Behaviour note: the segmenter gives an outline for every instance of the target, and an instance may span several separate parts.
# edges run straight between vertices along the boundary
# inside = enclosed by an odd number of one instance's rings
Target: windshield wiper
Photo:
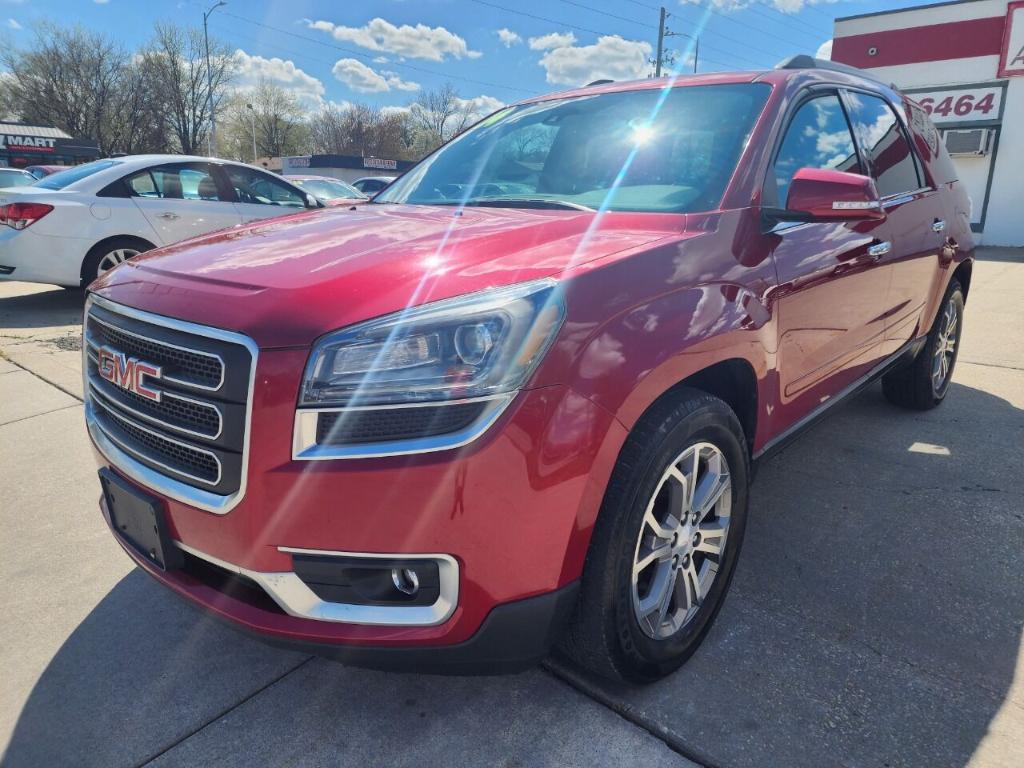
[[[464,206],[518,208],[545,209],[557,209],[593,212],[596,209],[577,203],[555,199],[537,198],[503,198],[489,199],[484,198],[480,199],[471,199],[464,202]]]

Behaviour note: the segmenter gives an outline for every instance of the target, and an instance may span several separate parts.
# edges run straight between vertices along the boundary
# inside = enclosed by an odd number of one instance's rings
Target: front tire
[[[721,606],[733,574],[745,530],[749,479],[749,462],[744,435],[735,414],[722,400],[697,390],[685,389],[671,402],[655,406],[634,429],[621,452],[596,523],[582,578],[580,603],[563,640],[562,650],[577,662],[602,676],[637,683],[651,682],[674,671],[697,650]]]
[[[901,407],[918,410],[927,410],[938,406],[944,399],[948,391],[959,350],[963,326],[964,308],[964,297],[962,287],[956,278],[950,281],[925,345],[911,364],[887,374],[882,378],[883,392],[889,401]]]

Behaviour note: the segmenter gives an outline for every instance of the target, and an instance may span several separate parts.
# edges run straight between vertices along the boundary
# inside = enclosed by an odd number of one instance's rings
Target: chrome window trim
[[[222,388],[225,380],[225,366],[223,358],[216,354],[193,349],[172,343],[163,341],[113,325],[93,315],[91,319],[118,332],[162,346],[218,360],[220,367],[220,380],[216,387],[208,386],[169,376],[162,376],[163,380],[200,390],[212,392],[217,392]],[[157,325],[174,328],[166,323],[136,317],[134,318]],[[107,309],[103,302],[108,302],[98,297],[92,297],[98,305]],[[152,317],[163,317],[158,315],[142,312],[142,314]],[[133,316],[125,312],[119,313],[131,317]],[[109,310],[116,313],[119,310]],[[167,321],[171,318],[163,318]],[[207,326],[195,326],[204,328]]]
[[[345,407],[307,408],[297,409],[294,423],[292,457],[296,461],[312,461],[342,459],[378,458],[426,453],[460,448],[476,440],[490,428],[515,398],[519,391],[513,391],[494,395],[456,400]],[[491,404],[466,428],[450,433],[396,441],[330,446],[321,445],[316,442],[317,424],[320,413],[335,413],[351,411],[396,410],[411,408],[449,406],[467,404],[482,402]]]
[[[185,552],[228,571],[250,579],[266,592],[286,613],[295,617],[327,622],[384,626],[434,626],[444,623],[453,613],[458,604],[459,586],[459,565],[453,556],[442,554],[376,553],[363,553],[284,547],[277,547],[282,553],[373,559],[429,560],[438,565],[440,587],[438,600],[430,606],[374,606],[331,602],[321,599],[293,572],[258,572],[227,562],[180,542],[175,542],[176,546]]]
[[[240,471],[239,488],[233,493],[225,496],[194,487],[157,472],[138,461],[119,447],[103,433],[91,411],[91,404],[86,400],[85,411],[88,430],[99,452],[114,466],[141,485],[182,503],[216,514],[226,514],[236,507],[244,497],[247,487],[253,401],[259,349],[254,341],[244,334],[180,320],[132,308],[89,293],[85,306],[84,315],[88,319],[90,307],[95,304],[111,312],[175,330],[244,346],[250,354],[251,360],[247,393]],[[83,361],[84,392],[88,392],[88,367]],[[83,344],[83,357],[88,354],[88,346]]]
[[[181,396],[164,389],[160,389],[162,397],[180,400],[186,402],[190,402],[203,407],[208,407],[217,414],[218,426],[216,433],[212,434],[197,431],[169,423],[158,418],[149,415],[114,400],[91,381],[89,381],[90,390],[95,390],[99,396],[116,407],[126,411],[137,417],[149,422],[185,435],[213,441],[218,440],[223,431],[223,416],[221,410],[213,403],[204,402]]]

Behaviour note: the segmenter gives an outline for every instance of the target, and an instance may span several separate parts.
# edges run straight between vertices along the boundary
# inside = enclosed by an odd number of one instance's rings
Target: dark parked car
[[[104,274],[90,289],[85,321],[86,420],[100,460],[104,516],[127,553],[157,580],[219,617],[270,641],[377,667],[494,673],[533,664],[555,644],[599,674],[643,683],[672,672],[696,650],[723,602],[744,540],[752,465],[878,376],[890,401],[913,410],[935,408],[950,392],[974,261],[968,197],[926,112],[891,87],[845,68],[800,56],[774,70],[611,83],[530,99],[479,123],[354,211],[305,212],[223,231],[146,253]]]

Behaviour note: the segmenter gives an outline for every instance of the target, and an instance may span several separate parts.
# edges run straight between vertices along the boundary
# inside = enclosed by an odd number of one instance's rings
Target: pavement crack
[[[0,427],[8,426],[14,424],[31,419],[57,412],[73,408],[78,408],[82,405],[80,401],[73,404],[59,407],[51,410],[22,417],[4,422],[0,422]]]
[[[33,376],[73,398],[81,404],[84,399],[76,393],[67,389],[59,384],[43,376],[9,357],[4,357],[7,361]]]
[[[209,726],[275,685],[286,677],[299,669],[316,657],[308,655],[306,658],[235,703],[226,707],[204,721],[196,728],[185,734],[157,752],[138,763],[134,768],[141,768],[152,763],[181,744],[199,733]]]
[[[598,685],[592,682],[580,671],[559,659],[549,656],[540,665],[542,669],[588,698],[602,705],[633,725],[642,729],[665,744],[669,749],[702,768],[716,768],[719,764],[711,756],[677,736],[666,727],[652,720],[628,703],[607,693]]]

